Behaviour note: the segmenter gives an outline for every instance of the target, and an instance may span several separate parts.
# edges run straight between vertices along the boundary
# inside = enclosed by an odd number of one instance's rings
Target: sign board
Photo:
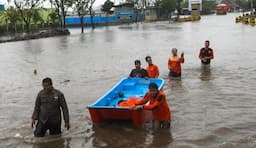
[[[197,11],[202,11],[202,0],[189,0],[189,9],[188,7],[189,11],[191,11],[195,9],[199,10]]]

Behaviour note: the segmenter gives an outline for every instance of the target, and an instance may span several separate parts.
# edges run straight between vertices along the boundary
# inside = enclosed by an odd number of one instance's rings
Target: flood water
[[[92,32],[89,28],[82,36],[79,29],[71,29],[72,34],[68,36],[18,42],[0,44],[0,147],[17,148],[51,148],[110,147],[152,147],[203,148],[208,147],[233,148],[249,148],[256,147],[256,69],[255,65],[256,55],[256,48],[255,44],[256,28],[240,24],[235,24],[233,19],[240,14],[229,14],[225,16],[203,16],[201,21],[197,22],[179,23],[157,22],[97,28]],[[172,125],[171,132],[154,132],[147,126],[143,128],[135,128],[131,124],[111,122],[98,126],[93,126],[86,106],[92,103],[122,78],[127,76],[133,67],[135,59],[140,59],[144,67],[147,66],[143,58],[147,55],[151,55],[154,63],[159,66],[162,78],[167,82],[164,87],[172,113]],[[45,77],[52,77],[55,88],[64,92],[70,111],[71,127],[70,131],[63,130],[63,137],[48,137],[34,140],[30,123],[36,95],[41,88],[41,80]],[[168,78],[167,61],[173,47],[177,47],[180,52],[185,52],[185,62],[183,66],[183,75],[181,80]],[[215,57],[210,68],[202,68],[198,56],[199,49],[204,46],[204,40],[210,40],[215,53]],[[32,72],[37,69],[37,76]]]

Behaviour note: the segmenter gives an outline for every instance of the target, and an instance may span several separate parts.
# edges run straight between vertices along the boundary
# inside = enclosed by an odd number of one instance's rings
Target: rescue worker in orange
[[[153,116],[153,127],[157,129],[161,128],[164,129],[170,128],[171,123],[170,122],[171,116],[171,112],[167,103],[166,96],[164,92],[158,90],[158,87],[156,83],[150,83],[149,86],[149,92],[147,93],[146,94],[143,99],[135,103],[135,105],[130,108],[135,110],[139,109],[152,110]],[[147,103],[148,102],[150,103]]]
[[[205,42],[205,47],[203,48],[201,48],[199,55],[199,59],[200,59],[202,64],[205,65],[209,65],[212,59],[214,59],[214,54],[213,49],[212,49],[208,46],[210,46],[210,42],[211,41],[207,40]]]
[[[153,64],[151,56],[146,56],[145,59],[148,64],[147,68],[146,69],[148,73],[150,79],[151,78],[158,78],[159,76],[159,69],[157,65]]]
[[[175,48],[173,48],[172,51],[172,55],[169,59],[168,62],[169,76],[174,77],[181,77],[181,64],[184,63],[184,53],[181,53],[181,56],[178,56],[178,50]]]

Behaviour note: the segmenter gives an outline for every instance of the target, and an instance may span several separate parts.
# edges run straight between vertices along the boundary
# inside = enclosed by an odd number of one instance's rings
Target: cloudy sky
[[[106,1],[104,0],[96,0],[94,6],[95,7],[97,7],[101,5]],[[0,4],[7,4],[7,0],[0,0]],[[116,3],[114,4],[117,4],[122,1],[124,0],[113,0],[112,1]],[[48,5],[50,4],[46,4],[44,5]]]

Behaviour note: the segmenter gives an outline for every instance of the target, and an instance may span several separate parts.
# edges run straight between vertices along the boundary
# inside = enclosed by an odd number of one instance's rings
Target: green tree
[[[111,8],[113,7],[114,3],[112,1],[108,0],[106,0],[102,6],[101,10],[106,13],[107,19],[106,23],[107,22],[108,24],[108,15],[112,13]]]
[[[50,24],[48,23],[52,24],[56,25],[54,24],[59,24],[60,22],[59,16],[58,12],[60,12],[56,9],[50,9],[50,10],[47,17],[47,23]]]
[[[89,4],[89,10],[90,18],[92,29],[95,29],[95,25],[93,19],[93,18],[95,14],[93,10],[93,4],[94,4],[96,0],[88,0],[90,1]]]
[[[181,8],[188,8],[188,0],[183,0],[181,3]]]
[[[30,27],[31,21],[33,18],[36,12],[36,8],[37,8],[42,4],[43,0],[14,0],[13,2],[23,21],[25,26],[26,32],[29,33],[30,31]],[[10,2],[11,2],[11,0],[7,0]]]
[[[181,4],[183,0],[176,0],[176,7],[178,18],[179,16],[180,15],[182,10],[181,11],[182,7],[181,9]]]
[[[60,24],[61,28],[66,28],[66,19],[67,9],[71,7],[74,4],[72,3],[76,0],[49,0],[50,3],[57,9],[60,22],[61,22]]]
[[[170,13],[174,12],[177,6],[176,5],[176,0],[158,0],[155,2],[155,6],[158,10],[158,15],[159,17],[163,17],[167,18],[172,14]]]
[[[44,24],[45,22],[45,21],[41,15],[40,12],[40,10],[43,10],[41,9],[36,9],[34,14],[33,15],[33,22],[36,24]]]
[[[17,24],[22,21],[22,20],[18,11],[12,6],[10,7],[5,11],[4,10],[4,14],[7,30],[8,33],[9,31],[9,29],[11,29],[15,31],[16,33],[17,31]]]
[[[247,9],[249,8],[248,2],[247,2],[244,0],[236,0],[236,2],[241,8],[246,10]]]
[[[237,4],[244,10],[250,10],[252,8],[256,9],[256,0],[235,0],[236,4]]]
[[[216,2],[215,1],[203,0],[202,1],[202,14],[209,14],[214,10],[216,9]]]
[[[89,4],[89,0],[75,0],[74,3],[74,7],[76,8],[74,8],[77,12],[80,18],[81,32],[84,33],[84,16],[86,15],[88,6]]]

